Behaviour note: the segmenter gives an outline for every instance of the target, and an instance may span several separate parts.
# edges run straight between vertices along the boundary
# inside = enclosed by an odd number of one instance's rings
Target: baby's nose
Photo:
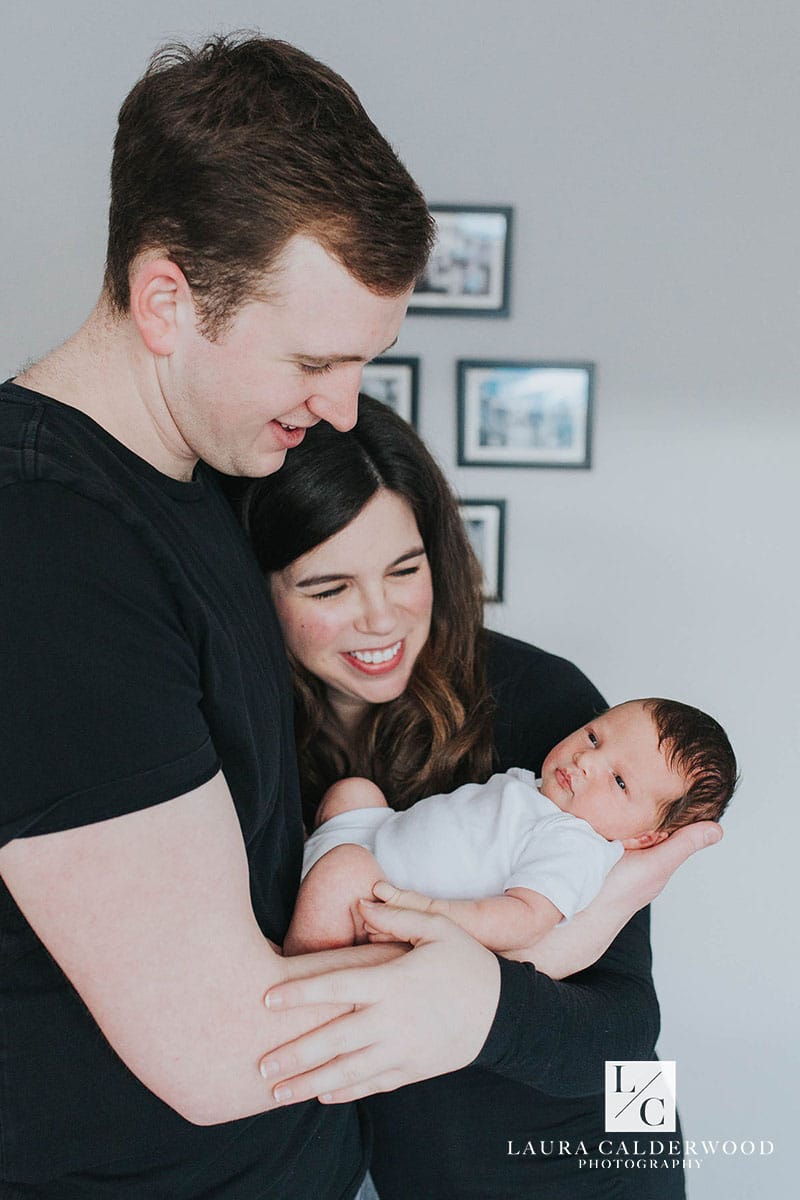
[[[584,774],[588,773],[587,765],[588,763],[588,755],[586,751],[581,750],[576,752],[573,757],[573,761],[576,768]]]

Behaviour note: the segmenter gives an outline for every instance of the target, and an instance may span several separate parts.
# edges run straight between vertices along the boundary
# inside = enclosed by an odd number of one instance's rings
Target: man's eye
[[[615,775],[614,778],[616,783],[622,790],[626,790],[626,785],[624,781],[620,775]]]
[[[322,375],[332,370],[332,363],[320,364],[314,364],[300,363],[300,368],[303,373],[310,375]]]

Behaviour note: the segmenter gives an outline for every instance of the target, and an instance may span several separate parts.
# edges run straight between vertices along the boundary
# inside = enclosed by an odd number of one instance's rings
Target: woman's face
[[[272,594],[288,649],[304,667],[327,686],[329,702],[345,726],[358,719],[366,705],[391,701],[404,692],[415,662],[429,635],[433,598],[431,572],[414,515],[407,501],[393,492],[379,490],[348,526],[271,577]]]

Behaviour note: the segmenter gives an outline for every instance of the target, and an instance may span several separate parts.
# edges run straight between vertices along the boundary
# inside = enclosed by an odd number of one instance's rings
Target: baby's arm
[[[556,906],[542,895],[528,888],[515,887],[500,895],[472,900],[431,899],[412,892],[403,892],[403,906],[419,909],[446,916],[487,948],[497,953],[528,948],[561,921],[563,915]]]

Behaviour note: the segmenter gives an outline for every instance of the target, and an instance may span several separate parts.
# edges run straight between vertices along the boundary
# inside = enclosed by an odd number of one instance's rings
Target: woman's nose
[[[356,628],[361,632],[376,634],[388,634],[394,630],[396,622],[393,607],[385,593],[384,588],[380,587],[373,590],[363,596],[361,611],[356,622]]]

